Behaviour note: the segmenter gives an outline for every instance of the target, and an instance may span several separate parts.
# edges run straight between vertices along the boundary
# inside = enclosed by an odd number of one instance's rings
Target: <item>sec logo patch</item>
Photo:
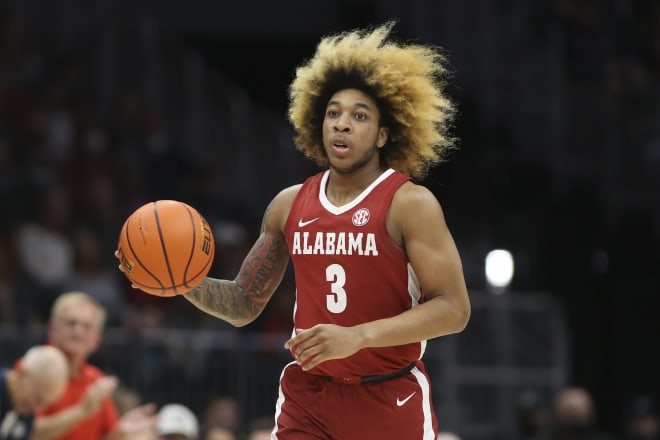
[[[352,219],[352,223],[356,226],[363,226],[367,224],[370,218],[370,213],[368,209],[364,208],[359,209],[353,213]]]

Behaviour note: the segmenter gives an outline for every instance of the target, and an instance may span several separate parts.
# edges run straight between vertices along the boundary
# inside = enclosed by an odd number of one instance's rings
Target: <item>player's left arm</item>
[[[460,332],[465,328],[469,320],[471,309],[460,256],[456,245],[446,222],[442,207],[432,192],[423,186],[409,183],[403,185],[394,197],[388,220],[388,229],[395,240],[401,239],[400,245],[406,250],[411,265],[418,279],[425,300],[423,304],[392,318],[365,325],[367,333],[367,346],[385,346],[409,343]]]
[[[460,258],[456,245],[446,223],[443,211],[435,196],[425,187],[409,183],[402,186],[394,197],[388,217],[388,230],[393,239],[405,248],[410,262],[416,274],[425,298],[423,303],[398,315],[350,327],[323,324],[301,331],[286,343],[285,348],[295,347],[296,359],[306,371],[327,360],[348,357],[363,348],[393,346],[416,342],[462,331],[466,326],[470,316],[471,309]]]

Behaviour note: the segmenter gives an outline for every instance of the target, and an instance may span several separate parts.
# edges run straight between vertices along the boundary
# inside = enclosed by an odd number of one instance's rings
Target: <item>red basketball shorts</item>
[[[418,361],[411,371],[395,378],[378,382],[359,384],[336,383],[327,378],[306,373],[294,362],[284,367],[280,380],[279,396],[276,404],[275,425],[272,438],[280,440],[373,440],[393,439],[418,440],[436,440],[437,422],[432,403],[429,379],[422,362]]]

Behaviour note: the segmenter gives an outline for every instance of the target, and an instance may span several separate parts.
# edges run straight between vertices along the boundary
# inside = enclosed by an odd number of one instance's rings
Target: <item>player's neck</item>
[[[335,205],[338,206],[348,203],[360,194],[384,172],[380,167],[370,169],[363,168],[349,173],[342,173],[330,167],[330,172],[327,184],[325,190],[328,200]]]

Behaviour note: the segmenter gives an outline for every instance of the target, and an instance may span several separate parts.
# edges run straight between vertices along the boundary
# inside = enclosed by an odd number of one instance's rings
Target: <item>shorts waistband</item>
[[[330,381],[338,383],[355,384],[360,384],[373,383],[380,382],[393,379],[402,376],[407,373],[411,371],[416,365],[416,360],[409,365],[401,369],[388,374],[380,375],[371,375],[354,378],[347,378],[328,376],[321,376]]]

